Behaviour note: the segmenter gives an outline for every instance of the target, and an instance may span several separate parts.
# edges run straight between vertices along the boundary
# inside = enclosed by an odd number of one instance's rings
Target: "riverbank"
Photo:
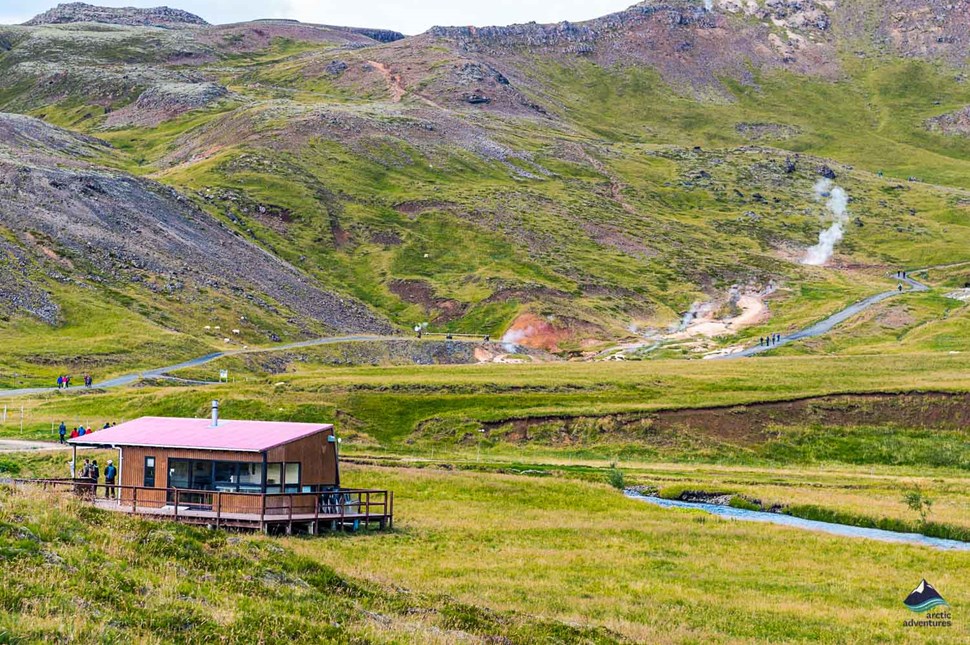
[[[925,521],[909,521],[898,518],[881,518],[831,509],[815,504],[786,504],[765,502],[731,491],[703,491],[689,485],[677,485],[658,490],[651,487],[636,487],[625,490],[627,496],[667,508],[679,508],[694,509],[732,519],[767,522],[851,537],[860,537],[960,550],[970,550],[970,528],[942,523]]]

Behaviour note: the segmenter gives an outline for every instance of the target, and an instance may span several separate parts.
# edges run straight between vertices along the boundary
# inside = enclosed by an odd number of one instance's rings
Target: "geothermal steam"
[[[524,329],[510,329],[504,334],[501,340],[502,343],[506,352],[512,353],[516,352],[520,343],[534,332],[531,326]]]
[[[815,193],[820,198],[828,198],[826,204],[834,219],[833,224],[827,229],[819,234],[819,240],[816,245],[808,249],[802,263],[808,265],[820,266],[826,264],[831,258],[838,243],[844,238],[844,227],[848,218],[847,209],[848,197],[845,191],[840,187],[834,186],[830,179],[821,179],[815,186]]]

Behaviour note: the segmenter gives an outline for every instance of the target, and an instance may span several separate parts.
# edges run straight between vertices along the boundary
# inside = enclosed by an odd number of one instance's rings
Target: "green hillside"
[[[788,31],[763,27],[756,14],[678,3],[651,3],[553,35],[543,26],[485,31],[440,30],[388,43],[358,33],[270,20],[225,27],[156,28],[86,23],[0,28],[6,51],[0,51],[0,111],[24,113],[109,143],[88,154],[61,147],[29,163],[95,167],[163,183],[224,230],[293,266],[307,284],[358,304],[354,321],[307,309],[260,284],[246,301],[237,285],[202,286],[205,298],[166,297],[144,286],[168,280],[163,269],[147,270],[133,285],[128,270],[76,270],[66,288],[49,279],[51,264],[72,256],[56,239],[40,254],[27,229],[0,220],[13,246],[30,251],[38,285],[66,304],[51,333],[74,327],[83,286],[97,288],[99,301],[128,310],[121,320],[155,345],[174,332],[184,347],[221,347],[222,337],[201,329],[255,319],[247,346],[363,328],[402,329],[429,322],[429,330],[499,336],[512,326],[535,345],[573,354],[640,334],[660,338],[692,307],[708,305],[719,319],[736,313],[730,290],[771,295],[761,325],[686,344],[677,354],[697,355],[772,331],[796,330],[857,299],[891,287],[889,272],[965,261],[970,244],[970,142],[957,115],[970,100],[953,48],[884,45],[885,23],[859,22],[863,2],[829,10],[810,2],[788,17]],[[813,187],[823,173],[834,177],[850,198],[844,240],[825,269],[799,263],[830,219]],[[966,324],[966,306],[939,293],[933,306],[913,305],[912,322],[932,345],[941,309],[948,313],[940,332]],[[36,327],[14,303],[1,332],[11,340]],[[139,344],[107,332],[102,341],[139,366]],[[39,375],[35,352],[24,352],[7,369]],[[674,43],[662,40],[647,52],[642,38],[683,38],[684,60],[671,59]],[[60,361],[91,350],[70,340]],[[746,64],[725,50],[731,43],[748,56]],[[7,144],[13,157],[25,144],[15,138]],[[203,301],[219,297],[222,315]],[[661,20],[671,14],[682,22],[672,28]],[[835,340],[824,352],[857,341]],[[764,54],[766,42],[783,54]],[[792,23],[802,13],[815,22]],[[190,353],[161,350],[176,359]]]

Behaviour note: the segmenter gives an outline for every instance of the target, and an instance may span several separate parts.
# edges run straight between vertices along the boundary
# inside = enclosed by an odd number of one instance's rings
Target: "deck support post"
[[[221,512],[221,498],[222,492],[218,491],[216,494],[216,521],[215,526],[217,530],[220,528]]]
[[[175,492],[174,500],[175,506],[174,515],[175,521],[178,521],[179,505],[179,489],[176,487]]]

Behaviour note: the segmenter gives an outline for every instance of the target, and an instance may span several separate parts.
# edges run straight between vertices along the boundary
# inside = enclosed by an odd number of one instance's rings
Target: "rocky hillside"
[[[966,3],[905,0],[794,1],[654,0],[585,23],[437,29],[407,39],[393,32],[274,21],[160,30],[108,15],[108,22],[0,27],[0,110],[28,115],[65,129],[15,128],[18,138],[51,137],[27,177],[11,152],[3,185],[11,205],[0,221],[26,263],[60,262],[64,278],[124,284],[142,294],[168,293],[168,285],[190,284],[224,294],[226,308],[243,301],[271,314],[274,334],[310,334],[303,321],[315,320],[325,329],[387,329],[391,325],[501,336],[567,353],[591,352],[601,343],[623,339],[645,343],[677,333],[686,313],[704,311],[719,323],[709,339],[686,338],[683,350],[693,355],[730,342],[742,324],[756,331],[801,324],[886,284],[882,276],[897,266],[944,264],[964,258],[970,237],[970,142],[961,126],[970,98],[962,69],[967,57]],[[848,192],[848,219],[833,258],[821,269],[800,262],[833,217],[815,187],[823,176]],[[53,258],[26,236],[65,240]],[[756,315],[738,304],[754,301],[764,310]],[[54,311],[35,297],[29,311]],[[185,332],[192,326],[172,319],[166,324]],[[186,297],[197,308],[205,297]]]
[[[57,309],[42,288],[43,281],[51,279],[80,284],[142,284],[147,291],[205,310],[210,290],[247,300],[270,314],[294,318],[307,331],[388,333],[393,327],[361,303],[326,292],[299,270],[229,230],[170,187],[97,166],[92,161],[112,151],[106,142],[52,127],[37,119],[0,113],[0,202],[0,226],[14,237],[7,245],[18,270],[8,269],[17,280],[18,289],[0,292],[0,307],[19,308],[54,323]],[[38,258],[36,280],[32,280],[27,254]]]
[[[166,7],[144,8],[112,8],[95,6],[85,3],[75,2],[60,4],[50,10],[36,16],[23,24],[30,25],[43,25],[77,23],[102,23],[120,25],[158,27],[204,26],[208,24],[205,20],[186,11]]]

